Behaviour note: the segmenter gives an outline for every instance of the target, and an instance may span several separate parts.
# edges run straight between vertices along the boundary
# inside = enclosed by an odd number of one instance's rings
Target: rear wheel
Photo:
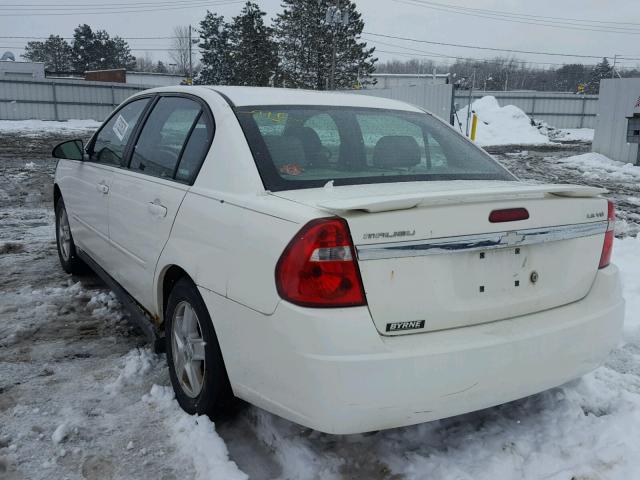
[[[84,266],[82,260],[78,257],[75,245],[69,224],[68,215],[62,198],[59,198],[55,205],[56,223],[56,239],[58,254],[61,265],[65,272],[70,273],[82,273]]]
[[[187,279],[180,279],[175,285],[170,295],[165,316],[165,328],[166,352],[171,381],[179,404],[189,414],[206,414],[214,417],[233,398],[218,341],[208,311],[195,285]]]

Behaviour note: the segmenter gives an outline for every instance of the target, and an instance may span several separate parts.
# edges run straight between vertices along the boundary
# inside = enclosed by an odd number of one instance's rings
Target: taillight
[[[607,267],[610,263],[611,257],[614,238],[615,214],[615,205],[612,200],[608,200],[608,224],[604,239],[604,242],[599,265],[599,268]]]
[[[508,209],[493,210],[490,214],[488,219],[492,223],[497,223],[517,221],[521,220],[525,220],[529,218],[529,214],[526,208],[512,208]]]
[[[366,301],[358,267],[356,262],[354,248],[346,222],[338,218],[325,218],[311,221],[298,232],[285,249],[276,266],[276,284],[279,295],[284,299],[297,305],[313,307],[341,307],[365,305]]]

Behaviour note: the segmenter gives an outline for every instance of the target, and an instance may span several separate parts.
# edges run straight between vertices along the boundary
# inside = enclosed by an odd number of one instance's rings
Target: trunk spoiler
[[[542,198],[546,195],[579,198],[595,197],[607,192],[606,189],[594,187],[562,184],[558,185],[530,185],[524,184],[515,186],[475,189],[464,189],[460,190],[388,195],[384,196],[367,196],[352,198],[322,200],[318,202],[317,207],[334,212],[361,211],[373,213],[378,212],[409,209],[420,206],[458,204],[507,200]]]

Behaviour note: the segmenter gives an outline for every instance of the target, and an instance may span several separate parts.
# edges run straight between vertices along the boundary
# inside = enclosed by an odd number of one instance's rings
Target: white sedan
[[[174,87],[149,90],[129,98],[108,118],[86,146],[79,140],[62,143],[52,152],[58,161],[54,189],[58,252],[63,269],[71,273],[88,264],[109,284],[160,349],[165,344],[171,379],[178,402],[189,413],[216,415],[234,396],[306,426],[328,433],[345,434],[409,425],[481,409],[543,391],[580,376],[600,365],[620,337],[624,308],[617,268],[610,263],[615,212],[600,189],[568,185],[524,184],[444,122],[412,105],[369,96],[244,87]]]

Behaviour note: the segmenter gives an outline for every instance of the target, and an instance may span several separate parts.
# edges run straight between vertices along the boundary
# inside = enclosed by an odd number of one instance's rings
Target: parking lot
[[[59,267],[54,238],[51,188],[55,162],[50,156],[51,146],[62,140],[89,135],[89,131],[63,134],[0,133],[0,478],[15,479],[206,478],[365,479],[437,478],[474,479],[516,478],[583,479],[636,478],[640,466],[640,240],[634,238],[640,230],[640,172],[572,159],[590,149],[579,143],[538,147],[502,147],[490,150],[505,165],[523,179],[557,183],[584,183],[608,188],[618,204],[617,242],[613,257],[622,269],[628,308],[624,340],[602,368],[568,385],[502,406],[426,424],[363,435],[331,436],[312,431],[250,406],[242,405],[226,419],[216,423],[184,414],[173,399],[164,357],[153,354],[140,333],[130,326],[115,297],[91,274],[70,278]]]

